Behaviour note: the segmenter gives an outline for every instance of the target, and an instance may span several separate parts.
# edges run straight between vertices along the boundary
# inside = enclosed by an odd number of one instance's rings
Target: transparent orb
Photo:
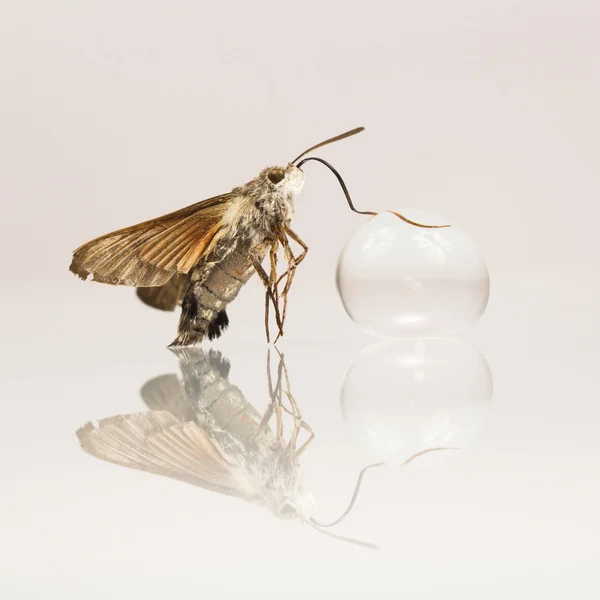
[[[384,337],[400,337],[430,335],[448,335],[462,332],[475,324],[485,310],[489,295],[489,278],[486,265],[475,245],[463,229],[454,225],[441,229],[426,229],[407,224],[389,211],[371,218],[346,244],[338,260],[336,279],[337,286],[344,308],[352,320],[368,333]],[[419,223],[433,225],[449,224],[449,220],[436,213],[414,209],[401,209],[399,213]]]
[[[383,340],[365,348],[353,359],[346,371],[341,389],[341,407],[345,422],[351,433],[372,460],[393,464],[404,464],[412,458],[415,465],[456,459],[460,453],[455,451],[469,445],[480,436],[491,414],[493,388],[492,375],[486,359],[469,343],[455,338],[423,338],[419,339]]]

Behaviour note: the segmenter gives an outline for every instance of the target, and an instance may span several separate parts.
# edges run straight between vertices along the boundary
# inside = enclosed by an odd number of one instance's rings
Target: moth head
[[[288,164],[288,165],[285,171],[285,175],[286,187],[292,194],[296,194],[300,193],[303,187],[304,183],[304,172],[293,164]]]
[[[261,465],[261,479],[264,492],[263,497],[263,502],[273,514],[284,520],[294,519],[309,520],[316,511],[316,504],[313,496],[304,491],[303,478],[298,466],[288,448],[284,448],[268,457],[266,461]]]
[[[282,189],[292,194],[296,194],[301,191],[304,183],[304,173],[298,168],[290,164],[286,168],[280,167],[272,167],[265,170],[265,177],[270,188],[276,190]]]
[[[283,498],[281,504],[277,508],[277,516],[280,518],[285,520],[298,518],[303,521],[306,521],[313,517],[316,511],[316,503],[312,495],[307,493],[302,493],[292,497]]]

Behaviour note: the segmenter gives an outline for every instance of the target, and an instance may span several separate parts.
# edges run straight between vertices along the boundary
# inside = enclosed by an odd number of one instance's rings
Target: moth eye
[[[283,180],[285,176],[285,171],[282,169],[274,169],[269,172],[267,176],[270,181],[274,184],[276,184]]]

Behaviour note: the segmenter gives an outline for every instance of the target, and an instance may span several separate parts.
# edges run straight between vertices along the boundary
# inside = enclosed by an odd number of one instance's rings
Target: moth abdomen
[[[178,336],[171,346],[184,346],[201,342],[205,338],[212,340],[218,338],[229,324],[225,309],[237,296],[243,286],[255,272],[250,253],[250,247],[248,243],[238,244],[231,250],[226,252],[224,259],[214,262],[206,262],[197,266],[190,275],[190,281],[183,300]]]

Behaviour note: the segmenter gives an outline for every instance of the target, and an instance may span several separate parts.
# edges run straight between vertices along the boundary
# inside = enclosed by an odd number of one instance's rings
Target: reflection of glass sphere
[[[465,231],[456,226],[440,229],[425,229],[406,223],[390,212],[384,212],[369,220],[346,244],[339,258],[336,278],[338,290],[347,313],[362,328],[370,333],[387,337],[399,337],[425,335],[447,335],[463,331],[473,325],[485,311],[489,294],[489,278],[485,263],[474,244]],[[413,209],[397,211],[410,219],[423,224],[438,225],[447,224],[448,220],[435,213]]]
[[[346,371],[341,391],[342,412],[349,429],[373,459],[399,465],[424,450],[436,448],[459,448],[469,444],[477,435],[490,415],[493,388],[491,371],[484,357],[468,343],[454,338],[420,338],[422,339],[385,340],[364,348],[353,360]],[[449,452],[434,452],[435,458],[455,453]],[[426,463],[424,456],[417,461]]]

